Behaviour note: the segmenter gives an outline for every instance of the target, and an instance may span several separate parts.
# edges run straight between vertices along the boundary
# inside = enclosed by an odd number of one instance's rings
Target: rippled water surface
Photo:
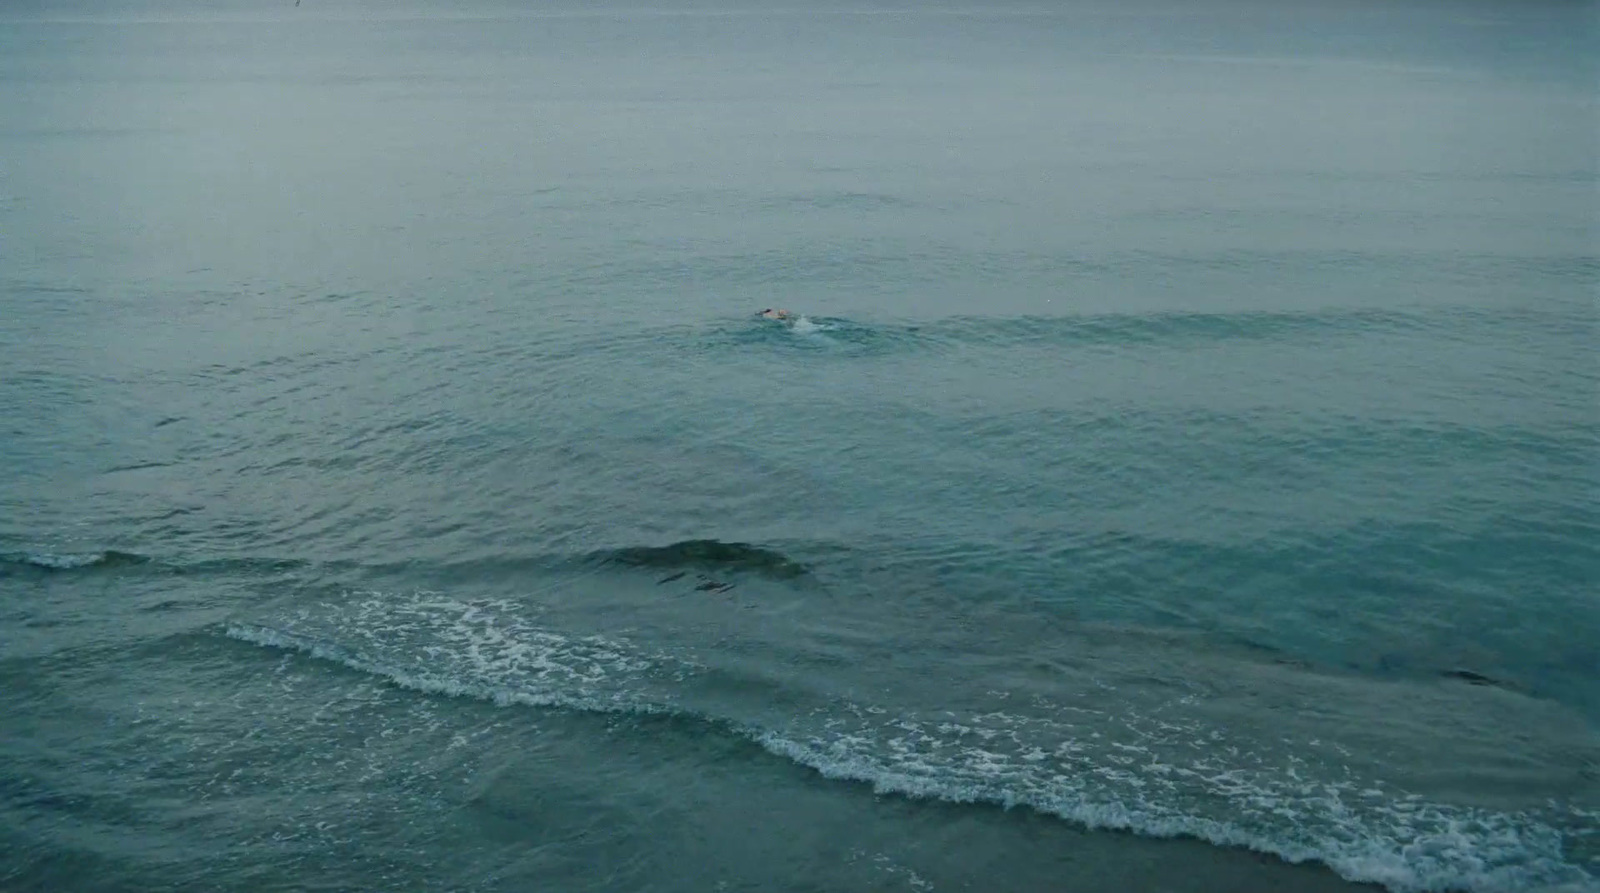
[[[299,6],[17,6],[0,13],[0,753],[0,885],[9,890],[1345,890],[1362,881],[1397,891],[1600,890],[1600,524],[1597,520],[1595,13],[1579,4],[1401,4],[584,10],[462,5],[399,10],[306,0]]]

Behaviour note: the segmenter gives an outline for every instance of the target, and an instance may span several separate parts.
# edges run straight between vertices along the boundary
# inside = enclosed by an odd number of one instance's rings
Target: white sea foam
[[[88,567],[107,560],[107,553],[102,552],[67,554],[61,554],[42,552],[30,552],[22,555],[22,561],[42,568],[57,570],[67,570]]]
[[[1217,845],[1244,847],[1295,862],[1319,861],[1349,880],[1377,883],[1400,893],[1457,890],[1503,893],[1532,890],[1591,891],[1600,889],[1594,877],[1563,858],[1561,833],[1540,816],[1452,807],[1387,796],[1345,781],[1297,780],[1288,773],[1244,769],[1219,761],[1166,766],[1150,755],[1107,766],[1108,752],[1067,742],[1042,762],[1037,748],[988,747],[971,744],[976,730],[945,729],[900,719],[890,728],[843,730],[836,723],[830,734],[801,738],[774,731],[758,732],[755,739],[771,752],[817,770],[826,777],[865,782],[878,792],[957,802],[1025,806],[1097,829],[1122,830],[1157,837],[1191,836]],[[1019,719],[1010,728],[990,729],[988,740],[1014,745],[1028,739],[1038,721]],[[1206,815],[1205,802],[1226,804],[1226,818]]]
[[[568,636],[534,626],[499,602],[464,602],[427,593],[397,600],[370,593],[359,593],[339,604],[324,603],[317,612],[305,610],[276,624],[233,624],[226,629],[229,637],[266,646],[296,650],[386,678],[402,686],[430,693],[481,698],[503,705],[552,706],[601,711],[649,709],[635,697],[655,665],[623,644],[598,637]]]
[[[225,631],[229,637],[258,645],[301,652],[320,659],[336,662],[355,670],[385,678],[402,687],[425,693],[482,699],[504,706],[515,704],[534,707],[563,707],[596,711],[632,708],[624,704],[611,705],[595,698],[554,691],[515,689],[457,679],[441,673],[388,666],[349,652],[338,646],[313,640],[265,627],[234,624]]]
[[[925,717],[883,706],[836,702],[778,724],[757,725],[735,707],[696,693],[693,665],[645,653],[625,641],[560,633],[531,623],[523,606],[501,602],[465,602],[429,593],[403,597],[359,593],[268,624],[233,624],[226,632],[234,639],[307,653],[423,692],[535,707],[559,707],[599,712],[674,713],[709,718],[752,739],[768,751],[834,778],[864,782],[877,791],[921,798],[1028,807],[1097,829],[1118,829],[1158,837],[1190,836],[1223,846],[1246,847],[1294,862],[1320,861],[1348,879],[1379,883],[1398,893],[1455,890],[1496,893],[1539,889],[1569,893],[1600,890],[1593,876],[1564,857],[1562,828],[1587,821],[1580,808],[1511,813],[1431,803],[1317,758],[1317,749],[1272,754],[1172,715],[1147,719],[1129,711],[1058,710],[1042,715],[993,711]]]

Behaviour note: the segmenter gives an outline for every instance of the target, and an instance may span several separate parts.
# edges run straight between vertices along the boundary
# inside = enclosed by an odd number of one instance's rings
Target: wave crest
[[[147,556],[114,550],[80,553],[26,552],[0,555],[0,564],[46,571],[70,571],[92,569],[111,569],[148,564],[153,560]]]
[[[867,783],[876,791],[912,797],[1033,809],[1093,828],[1122,830],[1154,837],[1192,837],[1222,846],[1244,847],[1294,862],[1321,861],[1349,880],[1379,883],[1399,893],[1452,890],[1494,893],[1535,889],[1594,890],[1595,877],[1564,847],[1592,819],[1576,805],[1511,811],[1430,801],[1350,769],[1337,747],[1279,751],[1193,716],[1144,706],[1125,692],[1106,702],[970,705],[924,710],[785,689],[784,707],[774,708],[773,691],[729,670],[643,650],[626,639],[565,633],[546,627],[515,601],[464,601],[437,594],[346,593],[346,597],[262,623],[234,623],[227,636],[266,647],[302,652],[424,693],[473,698],[503,705],[672,716],[749,740],[770,753],[832,778]],[[693,542],[634,553],[639,561],[689,561],[748,554],[736,544]]]
[[[779,579],[793,579],[807,574],[805,566],[776,550],[741,542],[725,542],[713,539],[694,539],[681,541],[664,546],[639,546],[606,550],[592,556],[603,562],[613,562],[636,567],[661,568],[695,567],[745,571]]]

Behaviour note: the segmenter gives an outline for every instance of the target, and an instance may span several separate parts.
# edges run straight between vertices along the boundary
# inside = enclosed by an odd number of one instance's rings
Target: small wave
[[[1096,830],[1124,831],[1155,838],[1191,837],[1217,846],[1246,848],[1294,863],[1320,862],[1351,882],[1378,884],[1396,893],[1548,891],[1552,893],[1593,893],[1596,879],[1564,858],[1561,832],[1531,816],[1434,805],[1406,798],[1386,803],[1346,782],[1305,782],[1297,787],[1263,782],[1238,769],[1211,766],[1202,771],[1151,760],[1134,772],[1123,766],[1085,764],[1057,775],[1047,769],[1057,756],[1040,749],[1012,754],[990,743],[1006,737],[1003,730],[979,729],[980,743],[952,741],[936,726],[901,719],[888,724],[888,748],[871,734],[799,739],[773,732],[753,732],[753,738],[771,753],[816,770],[825,777],[869,784],[876,793],[952,802],[1028,808]],[[1306,827],[1268,831],[1178,808],[1161,798],[1172,790],[1166,781],[1178,775],[1218,796],[1246,801],[1290,817],[1317,818]]]
[[[798,210],[830,211],[839,210],[855,213],[883,210],[902,210],[916,208],[916,202],[894,194],[845,191],[819,191],[813,192],[766,197],[752,203],[754,209],[760,211],[777,211],[789,215]]]
[[[1397,893],[1467,890],[1494,893],[1539,889],[1577,892],[1595,890],[1592,876],[1561,859],[1561,833],[1528,817],[1436,806],[1402,800],[1384,808],[1365,801],[1358,812],[1340,798],[1360,799],[1344,785],[1308,785],[1299,793],[1254,786],[1238,772],[1219,768],[1206,785],[1291,812],[1325,802],[1335,820],[1323,836],[1275,835],[1180,810],[1130,789],[1108,796],[1093,793],[1096,781],[1129,777],[1128,769],[1084,764],[1082,772],[1052,773],[1047,766],[1053,755],[1038,750],[1016,754],[950,738],[949,730],[899,717],[874,734],[805,738],[711,716],[682,706],[645,700],[626,688],[593,688],[619,667],[632,673],[650,666],[607,643],[583,643],[547,632],[530,664],[543,681],[566,676],[587,681],[588,689],[519,684],[514,680],[471,681],[452,676],[448,669],[403,669],[326,642],[262,626],[236,625],[227,628],[228,637],[257,645],[306,653],[423,693],[480,699],[499,705],[677,717],[745,738],[773,755],[807,767],[828,778],[866,783],[879,793],[950,802],[1028,808],[1096,830],[1120,830],[1158,838],[1191,837],[1219,846],[1246,848],[1295,863],[1319,861],[1351,881],[1380,884]],[[1150,763],[1143,768],[1193,776],[1193,770]],[[977,731],[984,742],[1005,735],[990,729]],[[520,673],[517,660],[501,664]]]
[[[866,357],[897,354],[1037,347],[1124,349],[1196,349],[1224,343],[1314,341],[1380,335],[1407,335],[1423,332],[1468,337],[1500,325],[1537,326],[1541,321],[1509,313],[1488,313],[1466,309],[1413,312],[1354,308],[1301,312],[1167,312],[1005,316],[958,315],[924,322],[863,322],[840,317],[802,317],[783,325],[707,329],[697,338],[689,339],[686,332],[673,333],[685,344],[700,349],[770,347],[776,343],[813,347],[827,345],[843,356]],[[669,343],[660,336],[654,343]]]
[[[237,624],[228,627],[224,633],[231,639],[278,650],[299,652],[315,658],[340,664],[350,669],[386,679],[401,687],[428,694],[473,698],[490,702],[500,706],[518,705],[545,708],[553,707],[599,712],[625,712],[645,714],[659,712],[615,696],[609,699],[587,695],[573,694],[558,688],[536,688],[487,685],[463,681],[444,672],[421,670],[411,671],[366,658],[334,644],[268,627]]]
[[[798,315],[787,324],[786,329],[790,334],[802,336],[811,336],[834,332],[847,333],[855,332],[857,335],[870,334],[870,329],[841,318],[821,317],[814,317],[807,315]]]
[[[781,579],[798,578],[807,572],[805,566],[774,550],[750,544],[709,539],[697,539],[677,542],[666,546],[647,546],[619,548],[596,553],[591,556],[603,562],[612,561],[631,566],[657,568],[700,567],[741,570]]]
[[[790,327],[790,331],[798,335],[810,335],[831,330],[834,326],[813,322],[809,317],[799,316]]]
[[[645,344],[652,351],[681,351],[697,356],[710,352],[753,350],[770,351],[774,347],[827,348],[830,356],[862,358],[897,355],[1014,348],[1193,349],[1238,342],[1312,342],[1389,335],[1431,334],[1470,338],[1494,332],[1499,327],[1548,325],[1548,321],[1526,314],[1457,308],[1420,311],[1335,308],[1308,312],[1167,312],[1002,316],[959,315],[921,322],[868,321],[828,316],[802,316],[786,324],[754,324],[744,319],[699,325],[680,323],[575,337],[540,345],[538,362],[552,366],[599,362],[636,353]]]
[[[307,654],[423,693],[480,699],[494,704],[675,717],[749,740],[774,755],[832,778],[869,784],[877,792],[942,801],[1024,807],[1095,829],[1114,829],[1154,837],[1193,837],[1219,846],[1244,847],[1294,862],[1319,861],[1349,880],[1381,884],[1398,893],[1446,891],[1596,890],[1594,877],[1564,852],[1564,834],[1592,821],[1577,805],[1512,811],[1432,802],[1351,771],[1344,758],[1317,750],[1263,751],[1199,720],[1167,711],[1149,717],[1120,700],[1110,710],[1075,707],[940,710],[930,714],[833,698],[808,710],[773,712],[767,697],[741,705],[716,684],[720,671],[664,654],[647,653],[626,640],[562,633],[531,621],[525,605],[497,600],[462,601],[435,593],[353,593],[268,622],[230,624],[225,635],[239,641]],[[686,550],[678,544],[641,553],[649,559]]]
[[[1426,328],[1430,322],[1419,315],[1393,311],[1352,310],[1302,313],[1254,311],[1246,312],[1167,312],[1070,316],[954,317],[917,327],[916,331],[930,339],[964,345],[1021,346],[1031,344],[1058,345],[1123,345],[1146,344],[1178,346],[1225,341],[1279,340],[1288,337],[1346,334]]]
[[[180,560],[115,550],[96,552],[59,552],[31,551],[0,554],[0,577],[8,573],[21,574],[106,573],[123,572],[161,576],[251,576],[288,574],[309,566],[305,560],[241,557],[227,557]]]
[[[128,472],[169,467],[174,463],[155,461],[144,461],[112,466],[105,469],[105,474]]]
[[[64,571],[88,569],[107,569],[148,564],[152,560],[147,556],[113,550],[97,552],[79,553],[28,552],[0,555],[0,563],[36,568],[48,571]]]
[[[663,712],[653,701],[638,696],[659,673],[669,680],[680,678],[686,665],[663,666],[664,659],[646,657],[627,643],[596,636],[571,636],[526,621],[511,603],[496,601],[465,602],[425,592],[397,602],[378,593],[350,593],[349,600],[320,612],[301,612],[275,623],[231,623],[223,630],[229,638],[276,649],[297,651],[388,679],[399,685],[426,693],[478,698],[502,705],[568,708],[599,712]],[[418,654],[427,658],[414,667]]]

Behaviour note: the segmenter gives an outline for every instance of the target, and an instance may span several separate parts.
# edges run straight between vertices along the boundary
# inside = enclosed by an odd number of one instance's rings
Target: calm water
[[[1371,3],[838,9],[687,8],[568,13],[483,5],[382,10],[309,0],[224,7],[11,5],[0,29],[0,888],[19,890],[1342,890],[1364,881],[1396,891],[1600,891],[1600,562],[1594,6],[1578,4]],[[754,318],[770,305],[796,311],[792,325]]]

